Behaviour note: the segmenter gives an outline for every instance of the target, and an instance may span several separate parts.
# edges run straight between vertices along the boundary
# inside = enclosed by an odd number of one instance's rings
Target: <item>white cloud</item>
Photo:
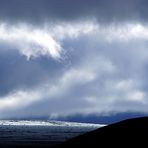
[[[91,36],[99,40],[104,40],[109,42],[113,42],[119,40],[123,42],[124,41],[129,41],[133,39],[148,39],[148,27],[141,24],[136,24],[112,25],[105,27],[96,23],[95,21],[83,21],[85,22],[66,23],[62,22],[57,24],[46,24],[42,27],[34,28],[28,24],[19,24],[12,26],[6,23],[1,23],[0,26],[0,43],[4,42],[13,46],[14,48],[18,49],[20,53],[24,55],[29,59],[32,57],[39,57],[40,55],[54,57],[52,58],[59,59],[61,56],[62,50],[62,45],[64,41],[65,40],[70,38],[75,39],[83,35]]]
[[[139,90],[137,91],[132,91],[127,94],[127,96],[126,96],[129,101],[135,101],[143,103],[146,103],[145,96],[146,96],[144,92]]]
[[[38,57],[42,55],[45,56],[49,56],[55,59],[57,59],[61,58],[62,48],[61,44],[63,39],[68,38],[75,38],[82,34],[87,34],[93,31],[97,28],[94,24],[95,23],[84,22],[86,23],[71,24],[67,24],[63,23],[55,25],[50,25],[38,28],[34,28],[28,24],[20,24],[13,26],[8,25],[10,24],[5,23],[1,23],[0,26],[0,40],[1,44],[3,42],[10,45],[15,48],[18,49],[21,54],[26,56],[28,60],[32,57]]]
[[[139,23],[126,23],[122,24],[117,24],[119,25],[114,24],[107,26],[101,26],[101,25],[97,27],[96,32],[97,30],[96,34],[98,35],[98,39],[105,40],[109,42],[114,42],[118,41],[122,42],[126,42],[134,40],[148,40],[148,25],[144,25]],[[101,35],[101,39],[100,37]]]
[[[71,24],[61,23],[56,25],[51,29],[50,30],[56,38],[62,40],[66,38],[76,38],[80,36],[81,35],[92,35],[101,40],[105,40],[111,42],[118,40],[122,42],[125,41],[130,41],[134,39],[142,39],[147,40],[148,38],[148,25],[144,25],[139,23],[133,23],[115,24],[111,24],[107,26],[104,26],[92,20],[93,21],[88,21],[72,23]],[[57,33],[58,35],[58,36],[56,35]]]
[[[81,35],[87,35],[93,33],[95,33],[98,29],[99,25],[98,27],[98,24],[93,21],[86,21],[82,22],[68,23],[63,23],[65,22],[57,24],[51,29],[51,31],[55,37],[59,39],[60,40],[62,40],[66,38],[76,38],[80,36]]]
[[[46,30],[38,29],[33,29],[33,28],[26,25],[10,26],[9,26],[6,24],[1,24],[0,27],[0,38],[1,42],[6,42],[6,44],[9,44],[13,46],[11,47],[14,47],[19,50],[19,52],[27,57],[27,59],[30,59],[32,57],[37,57],[41,55],[45,55],[50,56],[56,59],[60,58],[60,54],[62,49],[59,43],[55,40],[53,38],[50,33],[45,31]]]
[[[111,99],[111,103],[116,104],[116,102],[120,101],[124,103],[123,104],[126,102],[132,103],[147,104],[147,100],[146,99],[147,93],[140,88],[140,86],[136,80],[132,79],[124,79],[120,80],[112,80],[108,82],[107,80],[106,85],[105,87],[108,92],[109,90],[109,96],[107,96]],[[128,105],[127,108],[129,108],[130,111],[130,107]],[[126,108],[125,106],[125,111],[126,109]],[[140,107],[139,109],[141,109]],[[109,101],[108,102],[109,104]]]
[[[118,84],[112,86],[115,86],[116,89],[120,91],[126,91],[132,89],[133,85],[133,83],[134,83],[132,79],[128,79],[126,80],[122,80],[116,83]]]
[[[33,91],[28,91],[18,90],[15,92],[13,92],[3,97],[0,97],[0,110],[6,110],[19,109],[23,107],[27,107],[25,106],[29,105],[35,101],[39,100],[41,98],[41,94],[36,91],[35,92]]]

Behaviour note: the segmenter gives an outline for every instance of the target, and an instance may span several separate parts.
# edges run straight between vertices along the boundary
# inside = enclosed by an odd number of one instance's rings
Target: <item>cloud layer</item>
[[[147,96],[147,87],[148,47],[147,40],[148,42],[147,6],[147,2],[143,0],[130,0],[126,1],[114,0],[109,1],[105,0],[77,1],[65,0],[61,1],[53,0],[31,1],[15,0],[11,2],[0,0],[0,85],[0,114],[1,118],[19,117],[48,116],[53,117],[80,113],[81,114],[88,114],[92,113],[103,114],[117,112],[117,113],[130,111],[141,112],[148,112],[147,107],[148,103]]]

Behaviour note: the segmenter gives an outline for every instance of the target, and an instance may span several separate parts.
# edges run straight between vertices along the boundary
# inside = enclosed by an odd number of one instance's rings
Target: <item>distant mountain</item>
[[[145,118],[140,118],[130,119],[117,123],[109,125],[105,127],[100,128],[96,130],[77,137],[67,141],[61,145],[60,144],[60,148],[68,148],[75,147],[73,148],[82,147],[98,148],[111,147],[119,147],[117,148],[124,147],[122,148],[130,147],[134,147],[136,143],[137,148],[138,147],[147,147],[148,145],[147,141],[148,133],[148,117],[143,117]]]

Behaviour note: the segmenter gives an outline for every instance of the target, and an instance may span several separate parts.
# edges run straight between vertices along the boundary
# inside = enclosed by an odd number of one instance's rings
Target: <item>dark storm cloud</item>
[[[15,22],[18,21],[25,21],[37,23],[37,24],[42,22],[43,21],[49,21],[60,20],[69,21],[77,19],[82,19],[94,17],[98,19],[99,22],[125,21],[146,20],[147,22],[148,16],[148,4],[147,0],[10,0],[0,0],[0,19],[3,20],[10,21],[10,20]]]

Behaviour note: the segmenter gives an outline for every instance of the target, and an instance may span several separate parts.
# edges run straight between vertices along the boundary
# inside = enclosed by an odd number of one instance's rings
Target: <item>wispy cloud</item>
[[[29,59],[32,57],[38,57],[42,55],[46,55],[53,58],[57,59],[60,58],[61,48],[60,44],[55,40],[54,39],[49,32],[44,31],[46,30],[37,29],[33,29],[33,28],[26,25],[22,25],[14,26],[11,27],[4,23],[0,25],[0,38],[1,42],[6,42],[4,43],[9,44],[14,48],[18,49],[20,53],[24,55]]]

